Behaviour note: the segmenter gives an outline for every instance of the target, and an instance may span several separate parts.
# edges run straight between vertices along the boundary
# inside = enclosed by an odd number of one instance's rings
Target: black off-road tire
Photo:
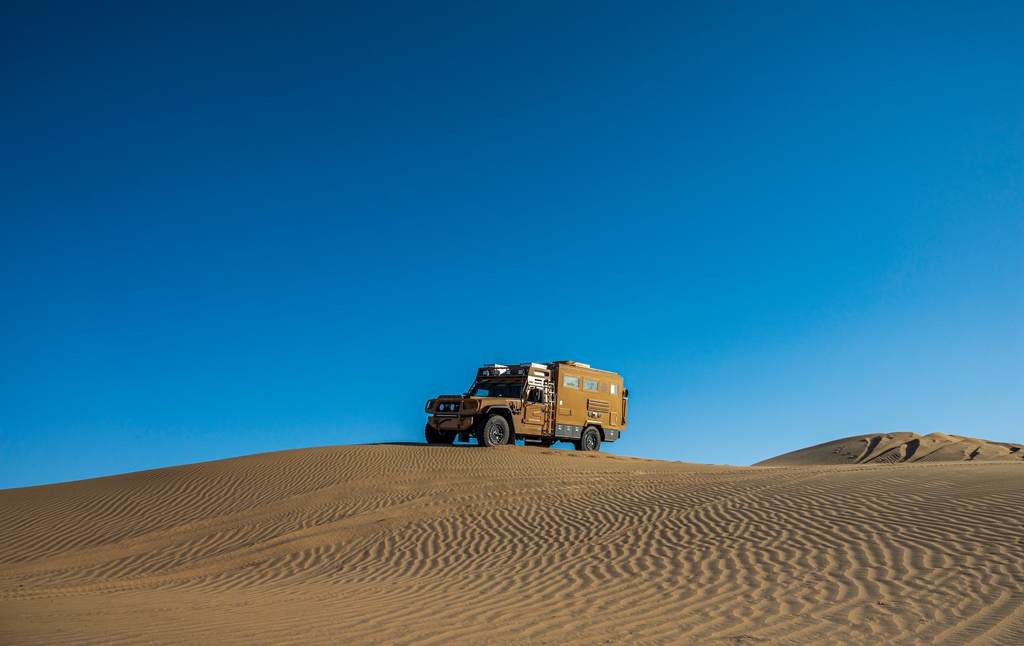
[[[425,426],[425,439],[428,444],[451,444],[454,442],[456,434],[442,432],[428,424]]]
[[[511,436],[511,430],[509,427],[509,422],[503,417],[497,414],[493,414],[484,419],[480,426],[477,437],[479,446],[491,447],[503,445],[508,443]]]
[[[581,451],[600,451],[601,437],[598,429],[592,426],[584,429],[579,440],[573,443],[576,450]]]

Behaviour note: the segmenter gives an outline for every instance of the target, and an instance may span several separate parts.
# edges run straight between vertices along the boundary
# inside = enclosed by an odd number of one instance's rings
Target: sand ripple
[[[44,487],[0,491],[0,643],[100,643],[589,644],[598,643],[673,644],[794,643],[1017,644],[1024,632],[1024,463],[916,463],[778,468],[726,468],[521,447],[483,448],[390,445],[319,448],[262,455]],[[883,437],[864,456],[900,455],[900,443]]]

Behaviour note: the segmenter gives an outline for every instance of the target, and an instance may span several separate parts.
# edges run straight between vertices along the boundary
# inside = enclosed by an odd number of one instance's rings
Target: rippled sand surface
[[[757,466],[805,466],[855,464],[895,464],[913,462],[1024,462],[1024,445],[939,433],[933,433],[923,436],[910,432],[899,432],[888,434],[873,434],[849,437],[798,450],[760,462]]]
[[[1024,463],[1007,461],[730,468],[521,447],[498,448],[379,445],[296,450],[48,486],[0,491],[0,644],[829,644],[1024,644]]]

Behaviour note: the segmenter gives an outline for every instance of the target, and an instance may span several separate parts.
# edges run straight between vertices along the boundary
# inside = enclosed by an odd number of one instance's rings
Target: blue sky
[[[629,455],[741,465],[841,436],[892,431],[947,432],[1022,443],[1024,434],[1024,5],[1018,3],[551,3],[4,3],[0,11],[0,455],[0,487],[33,485],[266,451],[329,444],[420,440],[428,397],[464,391],[480,363],[574,359],[622,373],[631,392],[631,430],[607,451]]]

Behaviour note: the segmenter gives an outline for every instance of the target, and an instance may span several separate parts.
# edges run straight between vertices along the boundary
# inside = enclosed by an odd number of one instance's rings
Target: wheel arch
[[[494,405],[486,408],[478,415],[480,419],[479,424],[483,424],[488,415],[496,414],[501,415],[509,425],[510,433],[515,434],[517,430],[514,421],[514,417],[511,410],[508,406],[498,405]]]
[[[601,442],[610,441],[606,439],[606,431],[601,422],[593,421],[588,421],[588,423],[584,426],[583,431],[585,431],[587,427],[592,427],[596,429],[600,438],[603,441]]]

